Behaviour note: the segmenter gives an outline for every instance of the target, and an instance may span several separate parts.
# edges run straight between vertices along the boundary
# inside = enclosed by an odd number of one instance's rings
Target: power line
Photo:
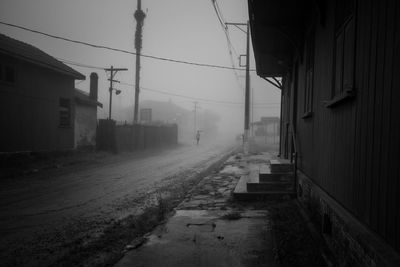
[[[212,103],[221,104],[244,105],[243,104],[245,103],[239,102],[225,101],[215,100],[204,98],[194,97],[178,94],[162,91],[160,90],[143,87],[141,87],[142,90],[154,92],[166,95],[173,96],[194,100]],[[255,105],[280,105],[280,103],[255,103]],[[123,82],[121,80],[120,84],[133,87],[134,85],[129,83]]]
[[[238,73],[236,72],[236,68],[233,57],[232,53],[232,49],[237,58],[239,57],[237,52],[233,45],[228,31],[228,27],[226,26],[226,22],[223,16],[220,8],[217,1],[215,0],[211,0],[214,9],[217,17],[220,23],[225,35],[227,43],[228,51],[231,63],[234,73],[236,79],[240,89],[241,87],[242,89],[242,84],[240,83],[240,79]]]
[[[83,45],[95,48],[108,50],[132,55],[136,55],[136,53],[130,51],[112,47],[101,45],[86,42],[72,39],[51,34],[21,26],[13,24],[0,21],[0,24],[16,28],[35,33],[46,36],[52,38],[61,40],[69,42]],[[149,55],[141,54],[142,57],[154,59],[162,61],[177,63],[196,66],[222,69],[237,70],[243,71],[246,69],[241,68],[237,68],[219,65],[202,63],[180,60],[169,58],[155,56]],[[255,71],[254,69],[250,71]]]
[[[196,100],[205,102],[206,103],[222,104],[237,105],[242,105],[245,104],[240,102],[222,101],[214,100],[202,98],[193,97],[184,95],[176,94],[159,90],[143,87],[140,88],[143,90],[150,91],[156,93],[184,98],[192,100]],[[69,60],[58,58],[57,59],[64,63],[81,67],[93,69],[103,70],[106,68],[104,67],[96,66],[84,64]],[[270,105],[268,106],[275,105],[280,105],[280,103],[253,103],[259,107],[256,108],[263,108],[259,105]],[[132,87],[134,87],[134,84],[127,83],[121,81],[120,84]]]
[[[244,104],[242,105],[238,105],[220,104],[204,102],[198,101],[203,105],[211,105],[213,106],[218,105],[218,108],[222,107],[227,108],[238,108],[242,109],[244,108]],[[280,106],[255,106],[254,109],[276,109],[276,110],[280,109]]]
[[[154,92],[166,95],[179,97],[188,99],[201,101],[214,103],[223,104],[221,103],[228,104],[243,104],[239,102],[222,101],[214,100],[203,98],[194,97],[183,95],[172,93],[167,92],[159,90],[143,87],[141,87],[142,90]],[[119,84],[130,86],[135,86],[132,84],[122,82]]]
[[[71,65],[87,68],[100,70],[104,70],[106,68],[102,67],[89,65],[81,63],[75,62],[73,61],[60,58],[55,58],[58,60],[64,63]]]

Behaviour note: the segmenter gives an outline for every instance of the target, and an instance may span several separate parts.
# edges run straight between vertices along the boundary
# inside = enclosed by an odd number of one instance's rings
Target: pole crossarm
[[[230,26],[230,25],[234,26],[244,33],[247,34],[247,31],[243,29],[240,27],[238,26],[247,26],[247,24],[245,23],[227,23],[229,22],[225,23],[226,26]]]
[[[227,25],[234,25],[247,26],[247,23],[234,23],[230,22],[232,23],[229,22],[224,23]]]
[[[129,69],[125,68],[106,68],[103,70],[108,71],[126,71]]]

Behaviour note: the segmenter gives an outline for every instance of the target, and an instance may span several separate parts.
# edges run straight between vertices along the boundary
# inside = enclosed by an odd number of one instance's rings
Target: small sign
[[[140,109],[140,122],[143,122],[148,123],[152,121],[152,109],[150,108],[144,108]]]

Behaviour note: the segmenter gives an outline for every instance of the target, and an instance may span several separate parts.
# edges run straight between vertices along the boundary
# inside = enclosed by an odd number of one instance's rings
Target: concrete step
[[[272,173],[270,169],[268,168],[269,169],[263,168],[265,169],[260,169],[259,176],[259,181],[261,182],[265,182],[284,181],[293,181],[294,176],[293,173]]]
[[[294,177],[295,176],[291,173],[260,173],[259,176],[259,181],[262,182],[272,182],[289,181],[293,181]]]
[[[243,201],[255,201],[282,200],[295,199],[296,197],[296,193],[294,192],[282,191],[271,191],[267,192],[249,192],[243,193],[235,192],[233,195],[236,200]]]
[[[280,182],[269,182],[261,183],[247,182],[247,191],[250,192],[259,192],[278,191],[291,191],[293,188],[293,182],[289,182],[285,181],[284,182],[278,181]]]
[[[278,159],[280,160],[273,159],[275,160],[270,160],[270,167],[271,173],[291,173],[295,170],[294,169],[292,162],[291,164],[290,161],[286,160]]]
[[[250,175],[245,175],[240,178],[234,190],[233,195],[235,199],[243,201],[248,201],[271,200],[279,200],[292,199],[296,197],[296,193],[292,190],[279,190],[257,191],[253,192],[247,190],[247,183],[256,183],[255,178]]]

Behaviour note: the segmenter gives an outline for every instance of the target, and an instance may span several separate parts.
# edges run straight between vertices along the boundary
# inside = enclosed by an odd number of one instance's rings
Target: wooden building
[[[0,134],[0,152],[43,151],[66,150],[74,148],[74,79],[84,80],[85,76],[31,45],[0,34],[0,123],[1,127]]]
[[[400,136],[400,39],[400,2],[393,0],[319,0],[315,1],[275,0],[249,0],[249,14],[252,40],[256,62],[257,74],[263,78],[282,77],[282,96],[280,154],[285,159],[297,154],[297,185],[298,197],[309,211],[314,222],[320,226],[325,238],[337,255],[341,265],[354,266],[400,266],[400,166],[399,162]]]

